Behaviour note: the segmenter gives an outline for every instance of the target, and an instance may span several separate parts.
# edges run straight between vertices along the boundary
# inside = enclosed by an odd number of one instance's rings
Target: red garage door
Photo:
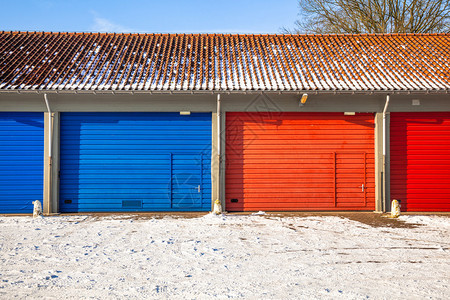
[[[346,116],[342,113],[283,113],[282,114],[256,113],[226,113],[226,210],[231,211],[253,211],[260,210],[277,211],[300,210],[374,210],[374,114],[357,114],[353,116]]]
[[[391,151],[391,199],[397,199],[401,200],[402,211],[450,211],[450,112],[437,112],[435,113],[391,113],[390,133]]]

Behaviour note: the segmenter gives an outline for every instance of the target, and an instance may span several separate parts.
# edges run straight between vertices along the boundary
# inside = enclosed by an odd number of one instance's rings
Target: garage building
[[[215,200],[219,199],[227,211],[350,211],[388,211],[392,199],[401,199],[403,211],[450,211],[450,205],[450,138],[450,34],[302,35],[164,34],[133,34],[2,32],[0,36],[0,207],[0,213],[31,213],[33,200],[43,201],[45,213],[160,211],[210,211]]]

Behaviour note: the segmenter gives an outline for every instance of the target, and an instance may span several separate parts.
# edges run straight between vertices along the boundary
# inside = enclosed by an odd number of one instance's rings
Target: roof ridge
[[[324,36],[328,37],[333,36],[382,36],[450,36],[450,33],[337,33],[317,34],[307,33],[295,34],[261,33],[181,33],[183,32],[175,33],[154,33],[150,32],[146,33],[120,32],[99,32],[55,31],[6,31],[2,30],[0,34],[54,34],[59,35],[63,34],[68,35],[84,35],[88,36],[95,35],[113,35],[132,36],[181,36],[179,35],[188,36],[284,36],[315,37]]]

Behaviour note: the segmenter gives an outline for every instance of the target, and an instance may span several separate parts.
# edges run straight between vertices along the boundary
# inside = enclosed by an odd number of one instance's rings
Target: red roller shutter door
[[[346,116],[342,113],[253,113],[231,112],[226,114],[226,210],[231,211],[255,211],[259,210],[276,211],[317,210],[373,210],[375,206],[374,169],[374,114],[357,114],[353,116]]]
[[[426,112],[422,113],[391,113],[390,132],[391,168],[391,178],[390,182],[391,192],[391,199],[397,199],[401,200],[402,211],[450,211],[450,112]]]

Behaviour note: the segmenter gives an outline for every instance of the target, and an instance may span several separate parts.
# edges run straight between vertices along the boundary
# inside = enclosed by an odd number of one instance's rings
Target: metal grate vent
[[[142,201],[140,200],[123,200],[122,203],[122,207],[125,208],[142,208]]]

